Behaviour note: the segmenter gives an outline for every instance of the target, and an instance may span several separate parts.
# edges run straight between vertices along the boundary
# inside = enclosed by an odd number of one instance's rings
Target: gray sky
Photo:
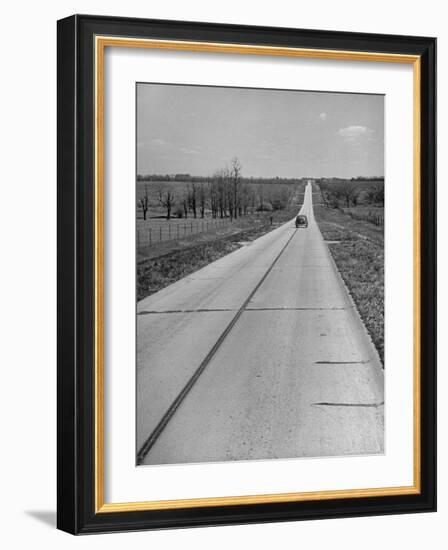
[[[319,176],[325,177],[334,176],[344,177],[384,175],[384,97],[376,95],[329,93],[149,84],[137,84],[137,174],[161,174],[188,173],[196,175],[210,175],[230,162],[232,157],[237,156],[242,164],[244,176],[286,177]]]

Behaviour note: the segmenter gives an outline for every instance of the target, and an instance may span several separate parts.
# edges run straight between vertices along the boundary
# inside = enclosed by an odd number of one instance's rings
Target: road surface
[[[376,352],[343,283],[314,218],[312,200],[312,184],[308,182],[301,212],[309,217],[309,227],[296,229],[291,221],[155,294],[139,302],[137,308],[137,441],[138,464],[156,464],[235,460],[377,454],[383,453],[384,429],[384,391],[383,372]]]

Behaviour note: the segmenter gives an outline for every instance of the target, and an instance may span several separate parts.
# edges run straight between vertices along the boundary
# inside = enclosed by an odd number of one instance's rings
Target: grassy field
[[[238,218],[231,223],[224,225],[212,230],[191,235],[183,239],[163,242],[146,249],[139,250],[137,270],[137,296],[138,300],[150,295],[242,246],[244,242],[253,240],[293,218],[297,213],[303,201],[305,184],[297,184],[290,202],[284,210],[271,213],[254,214]]]
[[[314,208],[315,216],[325,240],[329,241],[329,247],[340,273],[350,292],[384,365],[384,234],[383,227],[374,225],[368,221],[354,218],[349,214],[335,208],[330,208],[318,203]],[[319,189],[316,184],[313,189],[317,193]]]

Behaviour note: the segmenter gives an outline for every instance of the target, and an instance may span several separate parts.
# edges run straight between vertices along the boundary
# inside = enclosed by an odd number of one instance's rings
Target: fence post
[[[149,228],[149,244],[151,247],[152,243],[151,228]]]
[[[161,243],[162,239],[162,226],[160,226],[159,229],[159,236],[160,236],[159,240]]]

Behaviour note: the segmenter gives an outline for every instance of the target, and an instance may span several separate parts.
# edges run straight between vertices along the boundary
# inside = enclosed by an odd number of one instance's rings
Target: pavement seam
[[[326,365],[340,365],[359,364],[366,364],[371,362],[368,360],[362,360],[360,361],[315,361],[314,365],[315,364]]]
[[[358,407],[373,408],[377,408],[384,405],[384,400],[383,402],[377,403],[343,403],[325,402],[321,402],[311,404],[314,406],[322,406],[345,407]]]
[[[240,311],[236,308],[202,308],[198,309],[176,310],[144,310],[137,313],[137,315],[146,315],[169,314],[181,314],[217,312],[225,312]],[[248,312],[265,311],[344,311],[350,308],[346,307],[327,307],[329,308],[321,307],[261,307],[259,308],[247,308],[244,310]]]

